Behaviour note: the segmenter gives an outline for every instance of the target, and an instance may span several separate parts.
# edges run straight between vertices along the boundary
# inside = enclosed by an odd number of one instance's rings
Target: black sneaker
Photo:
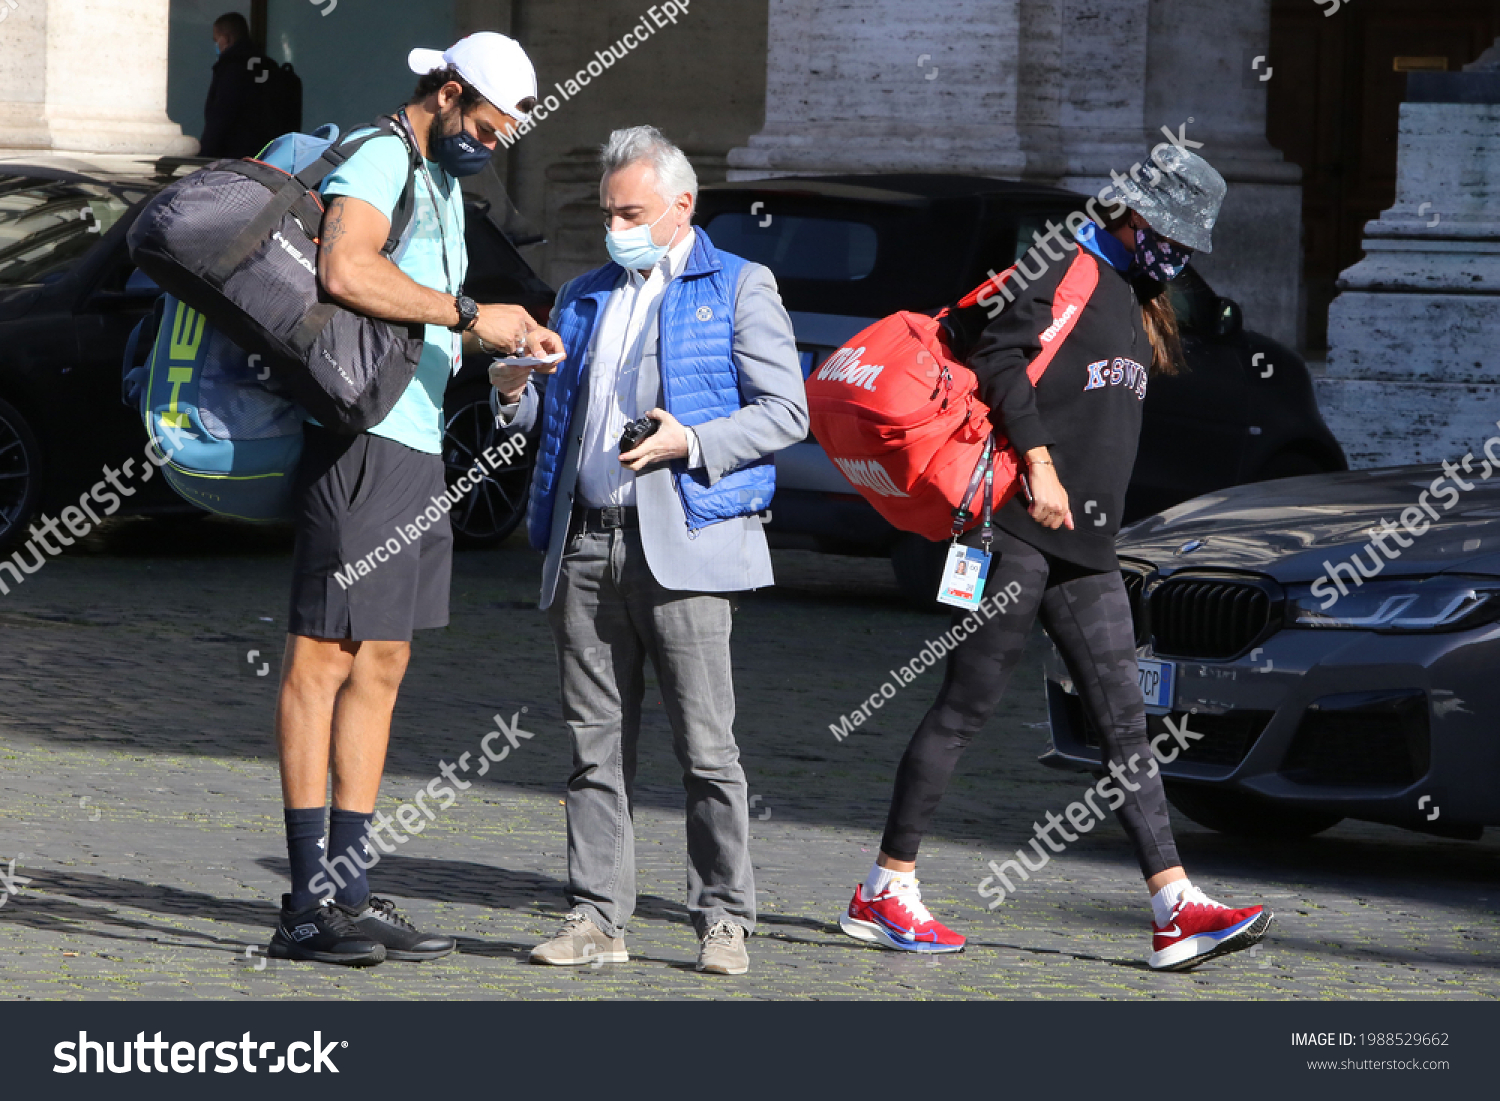
[[[398,912],[392,901],[371,896],[363,909],[351,911],[353,925],[362,935],[384,946],[386,959],[398,961],[422,961],[435,960],[446,956],[455,950],[457,941],[444,935],[422,933]]]
[[[356,926],[349,911],[330,900],[323,901],[307,909],[295,912],[289,909],[290,895],[283,895],[279,924],[266,952],[270,958],[319,962],[359,967],[373,966],[386,959],[386,947]]]

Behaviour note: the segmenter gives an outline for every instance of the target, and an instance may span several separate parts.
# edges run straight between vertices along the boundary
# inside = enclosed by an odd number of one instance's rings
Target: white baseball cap
[[[517,121],[525,121],[528,113],[520,111],[518,105],[528,98],[537,98],[538,86],[534,66],[518,42],[499,33],[486,31],[473,34],[461,40],[445,52],[426,48],[413,49],[408,56],[409,67],[415,74],[424,75],[436,69],[452,66],[491,103]]]

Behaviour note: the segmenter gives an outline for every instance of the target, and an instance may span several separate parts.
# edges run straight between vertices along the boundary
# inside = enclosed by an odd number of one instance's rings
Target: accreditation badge
[[[965,546],[956,542],[950,547],[937,598],[940,603],[971,610],[977,608],[981,602],[992,556],[979,549]]]

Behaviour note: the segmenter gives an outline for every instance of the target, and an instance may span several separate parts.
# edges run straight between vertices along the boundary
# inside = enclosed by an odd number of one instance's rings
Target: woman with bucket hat
[[[981,895],[999,900],[1104,817],[1102,803],[1112,810],[1133,846],[1153,909],[1152,969],[1183,970],[1260,941],[1273,916],[1258,905],[1234,910],[1193,887],[1178,858],[1139,687],[1132,619],[1114,548],[1141,427],[1141,407],[1150,373],[1176,374],[1183,358],[1167,286],[1195,251],[1207,252],[1227,185],[1207,161],[1182,147],[1163,144],[1129,177],[1118,176],[1109,213],[1069,218],[1075,253],[1007,276],[1006,307],[954,310],[946,323],[954,352],[974,371],[992,419],[1024,459],[1031,499],[1013,498],[960,541],[993,552],[984,587],[993,593],[1017,583],[1021,596],[979,625],[961,609],[954,617],[955,629],[968,618],[967,637],[948,654],[943,685],[903,755],[878,859],[839,922],[847,934],[879,946],[928,954],[959,951],[966,939],[937,921],[923,904],[915,870],[916,853],[963,751],[998,705],[1037,616],[1061,653],[1093,726],[1100,732],[1108,774],[1061,818],[1049,813],[1047,826],[980,884]],[[1034,384],[1026,369],[1046,350],[1052,359]],[[1159,749],[1164,760],[1176,755],[1169,743]]]

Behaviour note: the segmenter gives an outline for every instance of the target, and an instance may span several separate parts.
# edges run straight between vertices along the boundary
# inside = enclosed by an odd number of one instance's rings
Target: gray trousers
[[[633,830],[633,792],[644,686],[644,660],[649,657],[656,672],[686,790],[687,904],[698,936],[726,917],[752,932],[755,924],[755,894],[750,856],[747,787],[733,733],[735,711],[730,654],[732,603],[728,595],[664,590],[651,574],[637,530],[615,530],[605,533],[572,531],[562,559],[556,593],[548,612],[558,654],[563,712],[572,734],[573,766],[567,789],[569,904],[586,912],[610,936],[620,936],[635,908],[636,894]]]

